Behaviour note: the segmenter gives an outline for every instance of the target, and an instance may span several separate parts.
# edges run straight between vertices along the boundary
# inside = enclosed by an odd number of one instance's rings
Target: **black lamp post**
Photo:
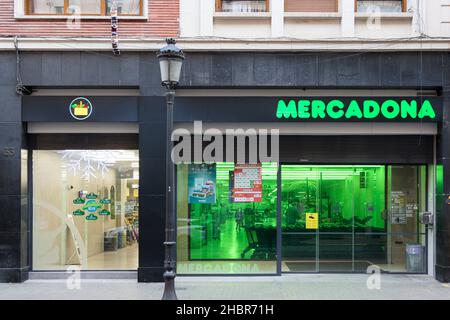
[[[176,249],[176,223],[174,175],[175,169],[174,163],[172,162],[171,155],[172,144],[171,137],[173,129],[173,110],[175,95],[175,89],[179,83],[179,80],[184,57],[183,51],[176,46],[176,40],[172,38],[166,39],[167,45],[159,51],[157,55],[160,65],[162,85],[167,88],[166,97],[167,107],[166,112],[167,118],[166,171],[166,211],[165,234],[165,259],[164,263],[165,271],[163,276],[165,283],[164,293],[162,299],[165,300],[177,300],[175,289]]]

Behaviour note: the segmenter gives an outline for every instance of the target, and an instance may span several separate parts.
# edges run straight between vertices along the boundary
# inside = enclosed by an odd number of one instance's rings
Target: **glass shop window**
[[[31,15],[62,15],[79,14],[89,16],[89,15],[100,16],[109,16],[112,0],[25,0],[25,13]],[[116,0],[119,15],[139,16],[143,14],[143,0]]]
[[[277,164],[265,163],[254,165],[242,165],[223,162],[211,164],[182,164],[177,166],[177,173],[178,255],[177,273],[185,274],[208,273],[221,274],[276,273],[277,188]]]
[[[361,13],[382,12],[402,12],[406,11],[407,0],[358,0],[357,2],[356,11]]]
[[[418,213],[426,210],[426,189],[427,173],[426,166],[340,165],[308,166],[291,164],[281,166],[281,183],[282,199],[281,203],[282,241],[282,272],[366,272],[368,267],[375,265],[386,272],[420,273],[426,272],[426,227],[418,223]]]
[[[219,12],[269,12],[269,0],[216,0],[216,11]]]
[[[83,270],[136,270],[138,265],[139,215],[139,156],[137,150],[33,150],[33,270],[64,270],[75,265]]]

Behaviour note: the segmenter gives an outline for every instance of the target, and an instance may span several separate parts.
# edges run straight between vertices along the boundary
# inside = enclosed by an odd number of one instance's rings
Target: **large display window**
[[[425,240],[426,234],[424,226],[418,224],[418,214],[426,208],[425,198],[426,182],[426,166],[384,166],[380,165],[366,166],[355,166],[349,165],[325,166],[284,165],[281,168],[282,194],[282,271],[287,272],[366,272],[368,267],[376,264],[382,271],[420,273],[425,272]],[[409,248],[420,248],[422,263],[408,266],[406,254]]]
[[[427,171],[425,165],[314,165],[284,164],[279,167],[276,163],[265,163],[253,165],[242,165],[224,162],[211,164],[183,164],[177,166],[178,263],[177,270],[178,274],[231,274],[297,272],[367,272],[368,268],[375,265],[385,272],[426,273],[426,228],[418,222],[419,213],[426,210],[426,191]],[[408,258],[408,252],[414,253]]]
[[[139,156],[137,150],[33,150],[33,253],[32,258],[34,270],[65,270],[70,267],[78,267],[82,270],[136,270],[138,265],[139,214]]]
[[[240,165],[222,162],[211,164],[183,164],[177,166],[178,255],[177,272],[181,274],[210,273],[221,274],[276,273],[277,227],[277,163],[265,163],[253,165]]]

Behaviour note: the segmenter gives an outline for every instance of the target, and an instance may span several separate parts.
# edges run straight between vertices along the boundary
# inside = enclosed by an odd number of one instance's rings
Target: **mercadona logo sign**
[[[277,108],[276,117],[279,119],[357,119],[371,119],[382,118],[390,120],[399,119],[436,119],[436,113],[430,101],[428,100],[419,101],[415,99],[411,99],[398,101],[390,99],[385,100],[381,102],[369,99],[360,101],[356,100],[351,100],[347,103],[342,100],[336,99],[326,102],[322,100],[302,99],[298,100],[279,100]]]
[[[82,97],[78,97],[71,102],[69,107],[69,111],[72,117],[77,120],[84,120],[88,118],[89,118],[92,113],[93,109],[92,103],[86,98]]]

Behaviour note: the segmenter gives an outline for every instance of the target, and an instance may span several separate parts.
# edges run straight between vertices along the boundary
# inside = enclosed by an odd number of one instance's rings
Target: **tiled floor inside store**
[[[88,269],[93,270],[136,270],[138,265],[138,244],[136,243],[130,246],[110,252],[106,251],[91,257],[88,260]]]

